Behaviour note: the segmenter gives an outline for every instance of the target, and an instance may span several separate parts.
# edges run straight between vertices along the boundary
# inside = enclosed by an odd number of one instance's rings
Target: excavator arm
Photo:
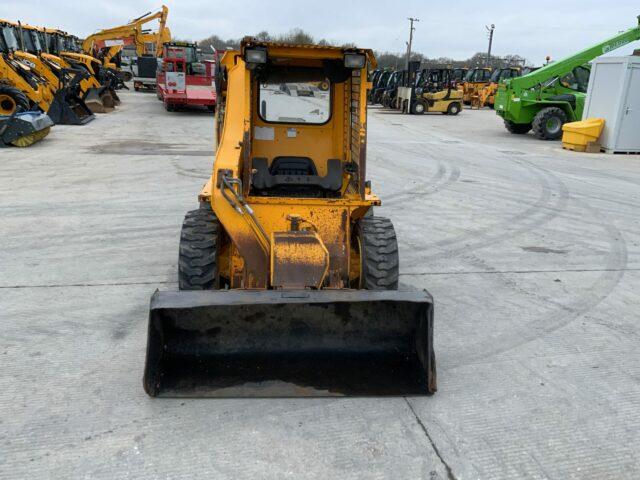
[[[129,45],[135,45],[138,55],[142,55],[146,53],[145,41],[151,36],[156,45],[156,52],[161,51],[162,44],[170,34],[166,25],[169,10],[166,6],[162,6],[160,11],[153,13],[148,13],[129,22],[128,24],[102,30],[95,33],[89,36],[83,41],[82,48],[85,53],[92,54],[96,46],[100,48],[117,46],[113,43],[118,41],[120,46]],[[143,26],[155,20],[159,20],[159,24],[157,32],[151,33],[143,30]]]

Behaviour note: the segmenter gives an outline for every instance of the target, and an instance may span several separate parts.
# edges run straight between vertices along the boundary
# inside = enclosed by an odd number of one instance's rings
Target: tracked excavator
[[[227,51],[218,63],[216,80],[221,104],[217,110],[217,147],[211,177],[198,195],[199,207],[185,214],[179,246],[179,292],[156,292],[151,299],[146,360],[143,384],[148,395],[168,397],[398,395],[432,394],[436,389],[436,371],[433,344],[433,301],[428,292],[398,289],[398,244],[391,220],[373,214],[381,199],[372,193],[366,169],[368,70],[376,66],[371,50],[324,46],[269,43],[246,37],[237,51]],[[306,95],[288,95],[280,87],[294,85]]]
[[[170,29],[166,26],[169,10],[164,4],[158,12],[149,12],[132,20],[124,25],[101,30],[86,37],[82,43],[82,50],[86,54],[102,60],[103,67],[114,71],[123,80],[127,81],[132,79],[132,72],[120,70],[117,59],[124,46],[135,46],[136,52],[139,57],[152,54],[156,56],[161,56],[163,43],[171,41]],[[143,27],[158,19],[158,27],[156,31],[151,31]],[[151,41],[154,45],[153,52],[149,51],[148,45]]]

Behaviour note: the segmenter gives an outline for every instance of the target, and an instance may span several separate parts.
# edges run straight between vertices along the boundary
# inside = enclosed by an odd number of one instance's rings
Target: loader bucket
[[[50,129],[53,123],[47,115],[40,112],[22,112],[7,116],[0,116],[0,146],[11,145],[19,147],[27,147],[43,139],[50,133]]]
[[[55,124],[68,125],[82,125],[88,123],[93,120],[95,116],[87,105],[84,100],[75,95],[72,95],[66,87],[58,90],[55,94],[54,99],[47,113],[51,119]]]
[[[151,300],[146,363],[143,383],[147,393],[152,396],[175,397],[272,397],[374,395],[419,395],[435,393],[436,388],[435,360],[433,350],[433,305],[431,296],[426,292],[346,290],[294,291],[260,290],[155,292]]]
[[[121,101],[118,95],[115,90],[116,89],[110,88],[108,91],[112,98],[115,106],[120,105],[121,103]]]
[[[115,102],[110,92],[104,88],[89,88],[86,92],[84,99],[85,104],[88,106],[92,113],[109,113],[113,111],[115,107]]]

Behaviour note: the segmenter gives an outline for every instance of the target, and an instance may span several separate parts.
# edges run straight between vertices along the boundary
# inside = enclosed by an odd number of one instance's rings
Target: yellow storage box
[[[605,124],[605,120],[600,118],[592,118],[581,121],[563,124],[563,131],[562,144],[565,149],[582,152],[586,151],[588,146],[597,142],[603,130]]]

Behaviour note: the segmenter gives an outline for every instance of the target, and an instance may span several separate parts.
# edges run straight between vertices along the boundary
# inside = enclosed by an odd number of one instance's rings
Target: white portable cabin
[[[592,118],[604,118],[606,123],[600,141],[603,150],[608,153],[640,153],[640,56],[626,56],[624,57],[601,57],[593,61],[583,116],[583,119]]]

